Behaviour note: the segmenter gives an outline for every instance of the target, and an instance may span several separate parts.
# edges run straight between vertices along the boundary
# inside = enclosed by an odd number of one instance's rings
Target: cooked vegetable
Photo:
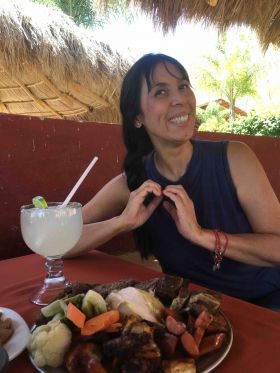
[[[113,324],[118,322],[120,318],[120,314],[119,311],[115,310],[111,310],[96,316],[85,322],[84,326],[81,330],[81,334],[85,336],[88,335],[94,334],[98,332],[106,329]]]
[[[53,302],[46,306],[41,309],[41,313],[46,317],[51,317],[59,313],[61,313],[61,311],[64,311],[61,305],[61,300],[58,299],[58,300],[53,301]]]
[[[71,341],[72,334],[66,325],[62,323],[58,320],[53,320],[48,323],[44,325],[37,327],[31,335],[27,346],[35,363],[38,367],[42,367],[46,365],[53,367],[58,367],[63,363],[65,354],[70,345]]]
[[[52,317],[59,320],[66,316],[67,308],[67,304],[71,302],[71,303],[79,308],[81,305],[82,301],[84,297],[84,294],[78,294],[72,297],[66,297],[62,299],[58,299],[52,302],[48,305],[44,307],[41,309],[41,313],[47,318]]]
[[[66,316],[69,320],[73,322],[73,324],[79,328],[82,328],[84,325],[86,319],[86,315],[82,312],[74,305],[72,303],[68,303],[67,308]]]
[[[91,318],[96,315],[103,313],[107,311],[107,308],[106,303],[104,299],[100,294],[93,290],[88,290],[85,296],[84,296],[81,308],[84,313],[86,314],[87,318]]]

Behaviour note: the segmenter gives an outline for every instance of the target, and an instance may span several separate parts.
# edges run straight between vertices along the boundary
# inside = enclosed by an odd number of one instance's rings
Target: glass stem
[[[60,256],[56,256],[54,257],[46,257],[45,263],[45,267],[47,271],[47,275],[45,279],[45,283],[57,283],[64,282],[65,278],[63,272],[63,261],[61,257]]]

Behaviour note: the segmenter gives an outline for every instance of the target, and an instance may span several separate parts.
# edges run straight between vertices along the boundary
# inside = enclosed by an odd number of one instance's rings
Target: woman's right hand
[[[122,220],[124,226],[126,226],[128,231],[135,229],[140,226],[144,224],[161,202],[163,198],[161,186],[151,180],[147,180],[138,188],[131,193],[127,204],[125,208],[119,218]],[[144,204],[145,199],[149,194],[153,194],[154,197],[151,202],[147,205]]]

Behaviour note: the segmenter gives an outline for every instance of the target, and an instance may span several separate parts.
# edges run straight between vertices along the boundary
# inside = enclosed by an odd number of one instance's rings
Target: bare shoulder
[[[228,146],[228,155],[230,162],[234,162],[242,160],[253,161],[258,159],[253,151],[246,143],[238,141],[229,141]]]
[[[234,142],[229,142],[227,155],[230,169],[233,181],[236,188],[238,199],[246,214],[255,232],[272,231],[279,232],[280,205],[263,167],[255,154],[246,143],[232,141]]]
[[[83,218],[85,223],[100,221],[108,219],[120,214],[125,207],[129,198],[130,192],[127,185],[126,177],[124,174],[120,174],[109,181],[88,203],[84,205],[83,210]]]
[[[237,141],[230,141],[228,145],[228,151],[227,153],[228,157],[229,165],[234,182],[238,185],[240,181],[245,181],[249,179],[254,176],[265,177],[265,172],[261,163],[256,155],[250,147],[246,143]]]

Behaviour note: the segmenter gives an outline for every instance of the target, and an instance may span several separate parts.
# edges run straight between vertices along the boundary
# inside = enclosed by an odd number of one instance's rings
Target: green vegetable
[[[84,297],[82,304],[81,310],[85,313],[88,319],[99,314],[103,313],[107,311],[107,306],[105,301],[103,297],[98,293],[93,290],[88,290],[88,291]]]
[[[59,299],[54,301],[53,302],[46,306],[41,309],[41,313],[46,317],[48,318],[49,317],[55,316],[55,315],[64,311],[61,306],[61,302]]]
[[[46,200],[45,201],[44,197],[40,196],[37,196],[32,199],[32,202],[35,208],[41,208],[45,209],[49,207],[48,206]]]
[[[61,300],[66,304],[66,305],[71,302],[73,304],[80,309],[81,309],[84,297],[85,297],[85,295],[84,293],[80,293],[80,294],[75,295],[71,297],[66,297]],[[66,308],[65,309],[66,311]]]
[[[58,299],[46,306],[41,309],[41,313],[47,318],[51,317],[54,319],[59,320],[66,316],[67,304],[70,302],[77,306],[79,308],[81,308],[81,306],[84,296],[84,294],[78,294],[72,297],[66,297],[62,299]]]

